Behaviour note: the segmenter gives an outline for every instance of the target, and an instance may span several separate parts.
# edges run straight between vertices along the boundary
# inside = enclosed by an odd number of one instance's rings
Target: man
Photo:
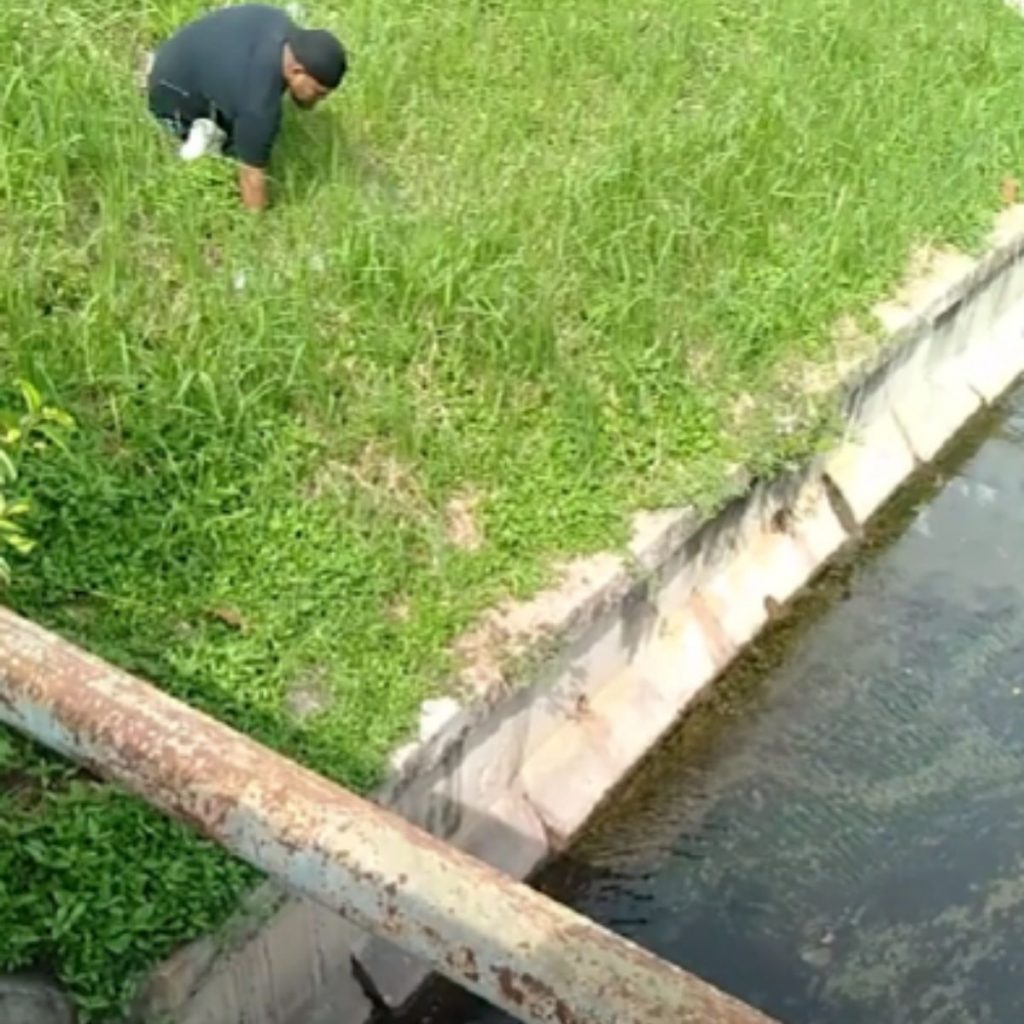
[[[341,44],[329,31],[300,29],[285,12],[269,6],[248,4],[219,9],[185,26],[157,51],[148,79],[149,111],[183,141],[182,156],[187,159],[220,149],[239,160],[241,200],[246,207],[260,211],[268,205],[266,169],[280,125],[282,96],[286,89],[299,107],[310,110],[339,86],[347,70],[347,56]]]

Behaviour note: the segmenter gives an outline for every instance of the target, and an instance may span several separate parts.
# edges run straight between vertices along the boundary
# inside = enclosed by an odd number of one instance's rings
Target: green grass
[[[27,377],[80,424],[69,447],[26,466],[22,480],[36,498],[36,552],[15,562],[14,607],[356,789],[369,788],[424,697],[445,684],[451,640],[499,596],[534,591],[554,558],[621,543],[631,509],[668,503],[715,503],[736,464],[763,474],[814,445],[823,410],[802,395],[799,368],[833,365],[832,326],[843,313],[862,314],[897,278],[915,244],[976,244],[998,205],[1000,180],[1024,167],[1020,112],[1024,27],[998,0],[887,1],[569,0],[561,4],[326,0],[322,15],[351,45],[354,71],[339,97],[314,115],[288,117],[275,168],[277,208],[261,220],[238,211],[227,165],[181,166],[147,117],[130,80],[136,52],[199,9],[194,0],[10,0],[0,11],[0,41],[12,69],[0,83],[0,384]],[[122,1001],[138,968],[225,913],[245,879],[228,861],[136,805],[87,782],[65,780],[26,806],[0,794],[4,828],[35,842],[4,842],[2,879],[16,878],[18,929],[0,928],[0,965],[53,964],[95,1015]],[[447,502],[474,494],[484,545],[465,551],[445,531]],[[288,712],[288,692],[313,685],[329,706],[303,721]],[[66,772],[18,746],[19,772]],[[120,911],[100,896],[117,882]],[[137,923],[126,904],[152,908]]]
[[[104,1019],[110,1011],[130,1001],[140,974],[174,949],[181,937],[218,926],[230,914],[246,887],[255,884],[252,873],[151,811],[146,805],[76,773],[73,768],[42,755],[16,736],[0,731],[0,950],[5,967],[35,966],[55,971],[79,1000],[81,1017]]]

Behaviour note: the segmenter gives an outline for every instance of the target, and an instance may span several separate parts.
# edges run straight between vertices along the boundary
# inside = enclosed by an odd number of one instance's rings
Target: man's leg
[[[182,142],[187,138],[192,119],[184,115],[182,107],[181,97],[162,82],[151,80],[151,61],[150,69],[147,73],[147,104],[150,114],[170,133]]]
[[[214,120],[207,118],[187,118],[183,112],[180,98],[173,89],[160,82],[151,82],[148,97],[148,103],[151,114],[182,144],[179,152],[182,159],[190,161],[206,155],[221,154],[227,135]]]

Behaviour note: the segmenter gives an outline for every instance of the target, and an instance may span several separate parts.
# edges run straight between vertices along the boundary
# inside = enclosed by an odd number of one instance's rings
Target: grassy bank
[[[321,16],[352,45],[354,73],[338,98],[314,116],[289,116],[275,166],[277,207],[262,220],[239,213],[226,165],[181,166],[144,113],[131,81],[136,52],[199,9],[193,1],[12,0],[0,10],[0,40],[13,68],[0,89],[0,382],[27,377],[79,423],[69,447],[25,468],[36,501],[36,552],[15,562],[14,607],[351,786],[369,788],[424,697],[444,684],[451,641],[491,601],[537,588],[553,558],[620,543],[630,509],[716,499],[736,464],[763,472],[812,445],[819,412],[805,382],[828,379],[839,356],[834,327],[841,314],[862,312],[895,282],[913,246],[940,241],[974,245],[999,203],[1000,182],[1024,166],[1019,107],[1024,30],[999,1],[772,0],[758,5],[718,0],[572,0],[563,4],[328,0]],[[148,812],[10,743],[0,802],[9,839],[0,856],[0,964],[52,963],[96,1014],[123,999],[135,970],[221,917],[246,879],[233,865]]]

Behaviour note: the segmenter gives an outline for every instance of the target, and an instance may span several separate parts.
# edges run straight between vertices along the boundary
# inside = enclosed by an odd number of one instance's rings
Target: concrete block
[[[957,292],[965,278],[969,277],[978,265],[978,261],[954,250],[940,250],[919,255],[924,257],[923,265],[897,291],[892,297],[876,306],[874,312],[888,334],[892,335],[912,329],[922,319],[934,315],[936,308],[947,302],[951,293]]]
[[[248,946],[252,941],[289,901],[282,889],[270,883],[264,883],[247,896],[243,905],[216,937],[205,937],[179,948],[150,974],[145,985],[139,993],[129,1019],[146,1024],[151,1020],[186,1019],[192,997],[203,990],[224,964],[223,957]]]
[[[656,572],[663,569],[665,564],[701,524],[699,516],[689,507],[641,513],[634,517],[632,537],[629,546],[630,557],[643,571]]]
[[[526,878],[550,853],[547,830],[541,817],[527,799],[520,784],[507,793],[488,814],[482,815],[462,846],[465,851],[514,878]]]
[[[723,596],[735,596],[722,581],[735,571],[739,583],[744,571],[735,569],[745,550],[737,538],[755,533],[754,516],[726,538],[708,536],[703,549],[690,552],[693,561],[704,561],[704,570],[695,577],[689,566],[679,566],[680,580],[664,581],[678,595],[689,592],[684,605],[659,616],[658,628],[650,632],[626,661],[628,667],[582,701],[561,727],[522,767],[522,780],[530,802],[543,819],[554,842],[565,846],[621,781],[678,718],[694,695],[724,669],[739,650],[737,640],[720,618],[724,614],[735,614],[726,600],[716,600],[711,591],[724,590]],[[744,602],[744,611],[751,613],[755,605]],[[693,585],[703,577],[700,588]]]
[[[700,595],[694,595],[684,608],[680,609],[664,623],[658,643],[648,653],[643,668],[649,682],[680,710],[684,709],[696,693],[715,678],[728,665],[735,653],[735,646],[713,620]]]
[[[33,975],[20,974],[0,976],[0,1024],[74,1024],[75,1014],[69,1001],[59,986],[48,979]]]
[[[684,667],[677,661],[671,667],[657,649],[650,650],[635,669],[624,673],[605,689],[594,703],[591,713],[593,718],[603,723],[604,747],[602,752],[608,767],[603,789],[590,809],[590,813],[578,823],[575,835],[579,833],[595,810],[607,799],[659,741],[675,724],[694,695],[715,678],[715,669],[703,678],[687,673],[687,687],[661,687],[654,671],[667,668],[679,675]]]
[[[546,746],[554,735],[559,733],[567,718],[576,714],[579,707],[589,702],[608,680],[624,669],[645,641],[646,634],[653,628],[653,614],[651,624],[634,631],[627,616],[620,614],[596,628],[573,649],[571,657],[558,660],[557,671],[545,675],[544,685],[538,691],[524,719],[527,729],[520,767]]]
[[[445,744],[443,756],[389,797],[386,804],[406,819],[438,837],[459,845],[462,837],[480,813],[485,813],[508,792],[522,762],[534,702],[531,691],[526,691],[491,709],[490,717],[477,728],[464,729]]]
[[[702,678],[690,672],[674,657],[670,666],[667,652],[656,656],[651,651],[638,667],[622,673],[571,719],[523,768],[522,781],[529,802],[544,822],[550,840],[556,848],[565,848],[580,832],[588,820],[675,722],[691,696],[714,676],[715,664],[706,660],[707,673]],[[686,677],[686,689],[662,684],[662,677],[651,675],[651,667]]]
[[[436,699],[429,699],[423,702],[420,709],[419,724],[419,739],[421,743],[425,743],[442,733],[445,728],[456,719],[461,710],[459,703],[449,696]]]
[[[353,996],[348,1008],[354,1013],[361,1003],[353,988],[345,983],[351,971],[351,949],[363,934],[345,920],[305,900],[289,900],[273,918],[247,940],[221,955],[191,999],[182,995],[182,1004],[174,1013],[175,1024],[246,1024],[253,1021],[268,1024],[297,1024],[325,1002],[327,992],[336,1001],[345,990]],[[159,1006],[150,1004],[147,1020],[159,1019]]]
[[[320,993],[318,1005],[302,1024],[369,1024],[373,1017],[375,1008],[364,992],[353,972],[349,970],[337,978]]]
[[[920,382],[920,386],[905,390],[893,410],[918,461],[923,463],[933,460],[955,434],[980,408],[981,400],[977,392],[963,379],[956,383],[946,380],[925,377]]]
[[[850,539],[850,535],[834,509],[823,481],[816,475],[805,487],[796,506],[791,531],[793,541],[808,552],[814,573]]]
[[[823,460],[824,470],[837,487],[858,525],[864,525],[902,483],[916,469],[916,458],[901,427],[890,413],[875,422],[858,437],[845,442]]]
[[[775,512],[784,511],[783,506],[753,502],[731,539],[708,539],[701,585],[691,592],[685,607],[662,621],[657,632],[633,661],[634,668],[622,672],[585,703],[523,767],[522,778],[531,804],[539,812],[555,842],[567,845],[620,782],[675,722],[695,695],[727,666],[742,644],[752,639],[767,617],[766,596],[783,602],[793,594],[848,537],[829,506],[823,486],[814,480],[799,490],[787,529],[773,525]]]
[[[530,802],[545,823],[552,843],[559,848],[564,848],[578,832],[594,809],[600,804],[617,778],[633,764],[614,740],[614,731],[603,717],[586,710],[581,712],[573,727],[562,730],[523,767],[522,784]]]
[[[372,987],[375,998],[395,1014],[399,1014],[408,1007],[414,997],[430,976],[430,969],[420,961],[406,954],[398,947],[383,939],[371,935],[356,948],[355,958],[368,984]]]
[[[980,409],[981,398],[965,379],[964,358],[967,342],[962,326],[970,311],[969,305],[940,327],[931,329],[909,344],[908,357],[885,381],[879,390],[890,413],[900,426],[907,442],[919,462],[931,461],[964,423]]]
[[[986,402],[992,403],[1008,390],[1024,370],[1024,306],[1018,306],[1009,318],[1010,322],[991,334],[986,343],[974,345],[965,357],[965,380]]]
[[[496,806],[487,813],[475,814],[454,845],[515,878],[526,878],[550,853],[546,828],[538,814],[518,789],[506,790]],[[409,1004],[430,975],[429,967],[386,940],[373,936],[366,936],[355,949],[354,956],[378,999],[393,1012],[399,1012]]]
[[[1019,302],[1021,291],[1024,286],[1024,261],[1018,253],[1012,261],[994,275],[984,288],[972,296],[972,304],[976,304],[984,317],[975,322],[973,336],[979,337],[1005,317],[1013,306]]]
[[[187,1003],[194,993],[199,990],[218,957],[219,945],[208,936],[181,948],[161,963],[150,974],[143,989],[138,998],[136,1007],[131,1016],[132,1021],[145,1022],[167,1016]]]
[[[713,618],[718,622],[736,652],[751,639],[763,625],[767,618],[765,598],[768,593],[768,570],[765,557],[767,545],[762,538],[752,539],[752,546],[723,567],[701,587],[701,592]]]
[[[477,813],[489,813],[493,805],[501,800],[513,784],[525,754],[530,721],[532,701],[516,702],[509,708],[495,709],[495,725],[479,743],[466,743],[461,763],[452,771],[457,780],[456,792],[464,808],[471,816],[470,826]]]

